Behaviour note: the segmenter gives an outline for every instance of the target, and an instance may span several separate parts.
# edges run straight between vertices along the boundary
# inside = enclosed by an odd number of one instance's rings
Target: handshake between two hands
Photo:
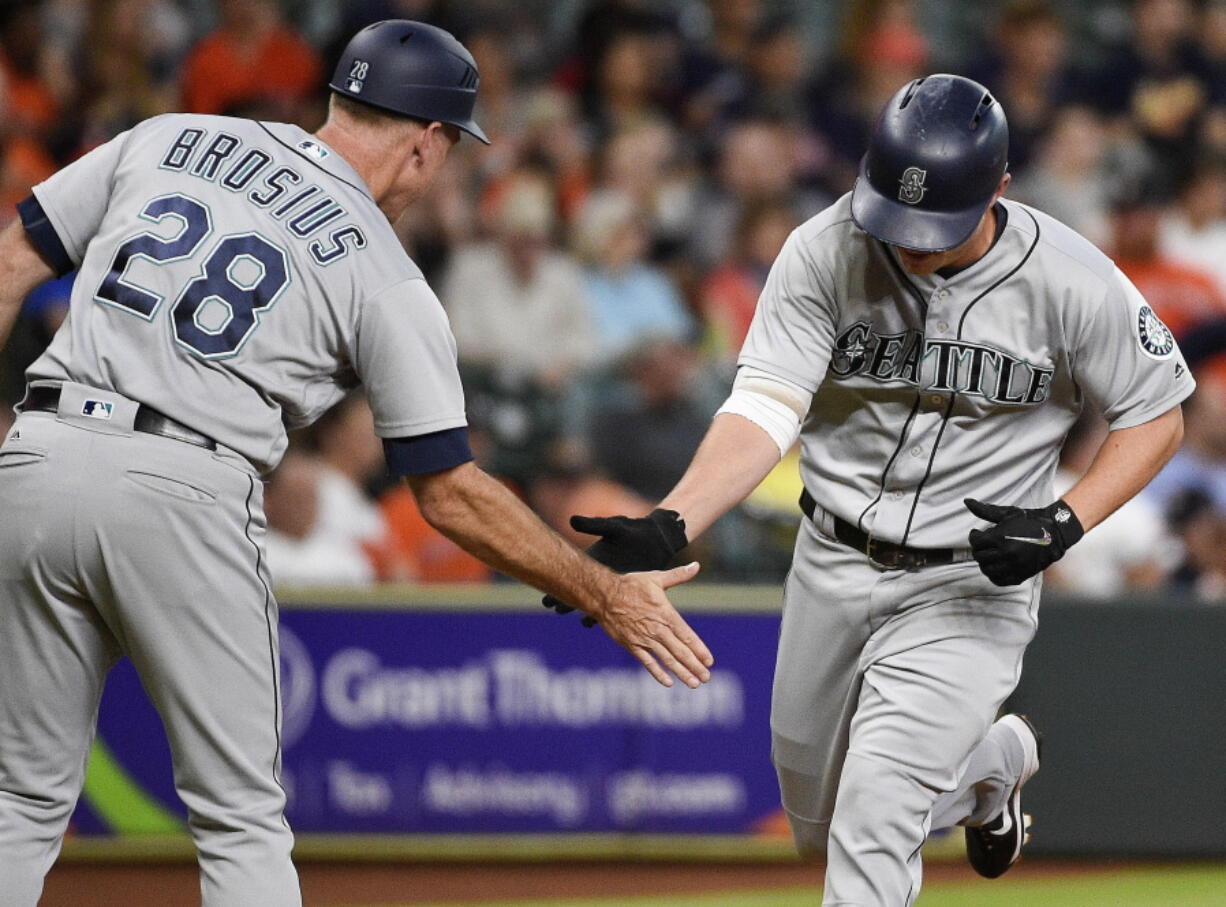
[[[696,561],[668,571],[664,569],[688,543],[684,523],[675,511],[658,509],[644,518],[572,516],[571,525],[576,531],[600,537],[586,552],[590,557],[622,576],[618,591],[601,613],[600,623],[608,635],[634,655],[660,684],[672,686],[670,672],[692,689],[709,680],[714,659],[700,637],[693,631],[664,595],[665,590],[694,578],[699,569]],[[552,595],[545,595],[542,603],[562,615],[577,610]],[[598,624],[594,616],[584,615],[583,624],[589,627]]]

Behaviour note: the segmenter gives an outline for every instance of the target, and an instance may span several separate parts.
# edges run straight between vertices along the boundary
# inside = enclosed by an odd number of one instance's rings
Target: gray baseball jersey
[[[38,244],[62,270],[79,267],[67,323],[27,375],[32,382],[69,380],[113,390],[165,413],[268,468],[278,463],[286,445],[286,430],[313,422],[360,379],[367,389],[381,438],[423,436],[466,425],[463,396],[455,362],[455,344],[440,304],[356,173],[343,159],[296,126],[200,115],[169,115],[148,120],[92,152],[34,188],[33,202],[21,211]]]
[[[904,273],[891,249],[854,226],[848,195],[794,231],[771,271],[739,361],[791,381],[816,393],[801,435],[804,485],[823,507],[879,539],[919,547],[965,547],[968,530],[977,523],[961,503],[968,496],[1004,505],[1042,507],[1054,500],[1051,485],[1062,439],[1087,401],[1117,429],[1141,424],[1167,411],[1193,392],[1194,382],[1171,335],[1127,278],[1087,240],[1043,213],[1009,200],[1000,202],[1008,221],[990,253],[950,279]]]
[[[265,548],[261,472],[277,464],[286,446],[285,428],[310,423],[359,380],[365,384],[393,473],[438,471],[470,460],[453,339],[443,311],[358,175],[339,155],[296,127],[217,117],[171,115],[144,122],[43,182],[18,206],[28,238],[60,272],[78,268],[67,321],[27,376],[36,386],[0,450],[0,760],[0,907],[33,907],[80,790],[105,674],[120,655],[131,657],[166,729],[200,864],[203,903],[300,907],[281,783],[277,611]],[[146,411],[151,408],[208,438],[196,438]]]
[[[1038,764],[1035,746],[1013,723],[992,721],[1019,679],[1023,654],[1036,629],[1041,575],[1005,589],[992,584],[969,556],[915,570],[882,570],[860,550],[835,540],[834,520],[841,517],[874,537],[919,548],[967,548],[969,529],[980,525],[962,504],[965,497],[1032,508],[1052,503],[1051,481],[1063,437],[1086,401],[1119,429],[1144,423],[1175,407],[1195,386],[1170,333],[1115,265],[1079,235],[1038,211],[1004,200],[996,211],[1004,226],[984,257],[954,274],[919,277],[903,271],[894,251],[854,226],[848,196],[796,230],[775,262],[739,361],[814,392],[802,433],[802,480],[821,508],[802,522],[786,589],[772,700],[772,755],[793,836],[802,853],[826,852],[826,904],[913,904],[920,890],[922,845],[930,830],[958,824],[978,825],[998,815]]]

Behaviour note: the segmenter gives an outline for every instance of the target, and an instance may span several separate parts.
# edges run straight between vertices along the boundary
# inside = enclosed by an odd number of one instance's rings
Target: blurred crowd
[[[767,270],[791,229],[850,189],[876,112],[901,84],[928,71],[955,71],[980,79],[1001,99],[1010,120],[1012,195],[1066,221],[1111,254],[1181,341],[1201,388],[1186,406],[1186,445],[1150,489],[1093,533],[1052,570],[1052,584],[1095,597],[1177,583],[1209,601],[1226,595],[1226,1],[1152,0],[1067,4],[1038,0],[973,4],[980,32],[954,49],[928,31],[916,0],[585,0],[554,3],[447,0],[0,0],[0,225],[14,217],[13,204],[57,168],[148,116],[176,109],[291,121],[313,130],[323,120],[330,66],[347,37],[368,22],[391,17],[422,19],[450,29],[471,48],[482,74],[477,116],[494,145],[461,142],[436,189],[396,225],[405,245],[440,294],[457,338],[477,458],[564,533],[569,513],[643,513],[675,483],[725,394]],[[281,583],[482,581],[489,571],[425,525],[405,488],[386,482],[367,404],[351,397],[295,442],[267,489],[271,563]],[[799,486],[793,454],[742,507],[718,524],[697,552],[711,580],[779,581],[789,560]],[[0,369],[0,399],[7,407],[21,395],[21,373],[63,319],[72,276],[32,293]],[[1086,418],[1066,444],[1059,481],[1066,488],[1086,467],[1106,427]]]

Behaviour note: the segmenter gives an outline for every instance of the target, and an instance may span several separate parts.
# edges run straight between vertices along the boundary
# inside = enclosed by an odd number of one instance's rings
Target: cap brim
[[[862,160],[859,175],[852,192],[851,211],[854,222],[862,230],[885,243],[914,251],[927,253],[947,251],[963,243],[972,235],[987,208],[986,204],[958,211],[938,211],[924,210],[881,194],[870,184]]]
[[[469,134],[481,142],[487,145],[492,144],[480,126],[474,120],[470,119],[463,122],[458,122],[454,124],[463,131]]]

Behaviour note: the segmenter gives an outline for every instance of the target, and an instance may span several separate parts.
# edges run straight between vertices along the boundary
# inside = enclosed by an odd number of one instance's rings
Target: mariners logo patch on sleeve
[[[1143,351],[1152,358],[1159,359],[1165,359],[1171,356],[1175,347],[1175,341],[1171,332],[1149,305],[1142,305],[1138,311],[1136,324],[1138,340]]]

